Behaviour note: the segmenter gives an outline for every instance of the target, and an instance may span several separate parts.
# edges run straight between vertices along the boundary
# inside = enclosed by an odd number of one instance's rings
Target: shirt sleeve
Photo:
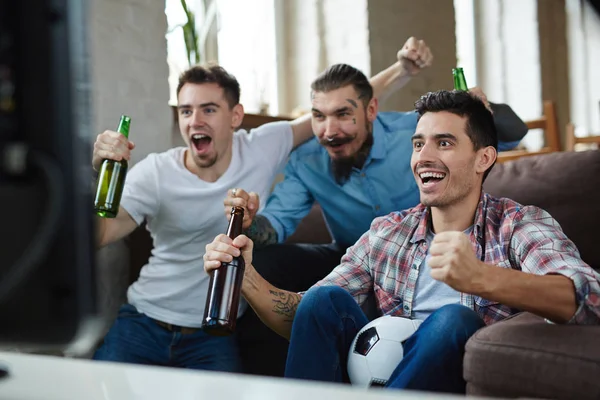
[[[138,225],[142,224],[145,220],[151,219],[158,213],[159,205],[158,179],[156,167],[156,162],[157,158],[155,154],[151,154],[141,161],[136,164],[128,171],[123,191],[121,202],[121,206],[125,209]]]
[[[276,173],[283,169],[293,147],[293,132],[291,124],[286,121],[279,121],[265,124],[257,128],[251,130],[248,136],[248,141],[251,145],[253,149],[256,149],[264,155],[263,160],[266,164],[267,162]]]
[[[284,179],[276,185],[272,193],[268,199],[265,208],[260,214],[267,218],[277,233],[278,242],[281,243],[294,233],[298,225],[301,221],[310,211],[314,203],[314,198],[302,181],[298,176],[295,165],[297,161],[293,156],[286,166],[284,172]]]
[[[510,245],[512,261],[521,266],[522,271],[540,275],[553,274],[558,274],[568,277],[573,281],[576,292],[577,311],[568,323],[575,324],[600,324],[600,275],[582,260],[576,246],[564,233],[558,222],[545,211],[536,207],[529,207],[521,208],[515,218],[515,225]]]

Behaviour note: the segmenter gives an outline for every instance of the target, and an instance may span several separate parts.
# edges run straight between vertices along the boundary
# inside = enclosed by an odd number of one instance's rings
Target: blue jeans
[[[95,353],[93,359],[98,360],[164,366],[169,366],[196,369],[235,372],[239,372],[239,358],[235,336],[218,337],[209,335],[200,330],[190,334],[183,334],[179,332],[172,332],[160,326],[152,319],[141,313],[133,306],[125,303],[120,309],[116,320],[104,339],[103,343]]]
[[[337,286],[312,288],[306,293],[299,305],[293,324],[286,368],[285,377],[336,382],[349,382],[346,369],[348,351],[353,340],[362,327],[368,323],[368,319],[349,293]],[[392,374],[386,387],[438,392],[465,393],[466,385],[462,375],[464,348],[467,341],[476,331],[484,326],[484,322],[473,310],[461,305],[448,305],[439,309],[427,318],[404,344],[404,357]]]

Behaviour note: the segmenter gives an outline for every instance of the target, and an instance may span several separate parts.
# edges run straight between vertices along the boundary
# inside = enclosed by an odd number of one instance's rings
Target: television
[[[23,348],[63,350],[84,342],[91,343],[100,323],[97,313],[94,262],[94,230],[92,209],[91,130],[90,78],[88,72],[88,46],[86,42],[86,0],[0,0],[0,211],[1,215],[0,258],[0,348]]]

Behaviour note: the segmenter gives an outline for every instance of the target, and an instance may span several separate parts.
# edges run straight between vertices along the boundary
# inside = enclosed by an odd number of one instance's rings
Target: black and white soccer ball
[[[352,385],[364,387],[384,386],[403,357],[403,344],[417,329],[422,321],[400,317],[388,316],[383,316],[372,321],[361,329],[353,341],[349,351],[347,369]]]

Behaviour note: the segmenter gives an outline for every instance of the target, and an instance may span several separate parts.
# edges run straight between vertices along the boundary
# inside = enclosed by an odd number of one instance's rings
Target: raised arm
[[[411,78],[417,75],[421,70],[430,66],[433,60],[432,54],[429,48],[423,40],[419,40],[411,36],[396,54],[397,59],[394,63],[371,78],[370,82],[373,87],[375,98],[376,96],[381,104],[384,101],[393,93],[407,84]],[[313,137],[310,114],[298,118],[291,122],[294,136],[294,148]]]
[[[106,218],[96,217],[96,245],[100,248],[117,241],[127,236],[137,228],[137,224],[129,214],[123,207],[119,207],[119,211],[117,217],[108,219]]]
[[[370,82],[373,87],[374,92],[374,96],[378,98],[379,103],[383,103],[388,97],[406,85],[412,78],[431,65],[433,61],[433,56],[430,49],[424,41],[411,36],[397,53],[397,61],[371,78]]]
[[[521,269],[511,269],[483,263],[475,255],[467,235],[461,232],[444,232],[437,234],[430,248],[431,257],[429,263],[432,269],[432,277],[446,283],[458,291],[473,294],[489,300],[496,301],[510,307],[533,313],[557,323],[597,324],[600,320],[600,291],[599,274],[581,260],[575,246],[564,234],[555,220],[543,210],[525,207],[519,212],[529,214],[523,219],[515,222],[515,228],[511,238],[509,255],[511,264]]]
[[[134,143],[129,141],[126,137],[117,132],[107,130],[97,136],[94,146],[92,164],[95,171],[98,171],[103,160],[106,159],[120,161],[124,159],[129,160],[131,150],[135,147]],[[138,225],[123,207],[120,207],[117,217],[108,219],[104,218],[96,217],[96,243],[98,247],[102,247],[113,242],[117,241],[133,232]]]

